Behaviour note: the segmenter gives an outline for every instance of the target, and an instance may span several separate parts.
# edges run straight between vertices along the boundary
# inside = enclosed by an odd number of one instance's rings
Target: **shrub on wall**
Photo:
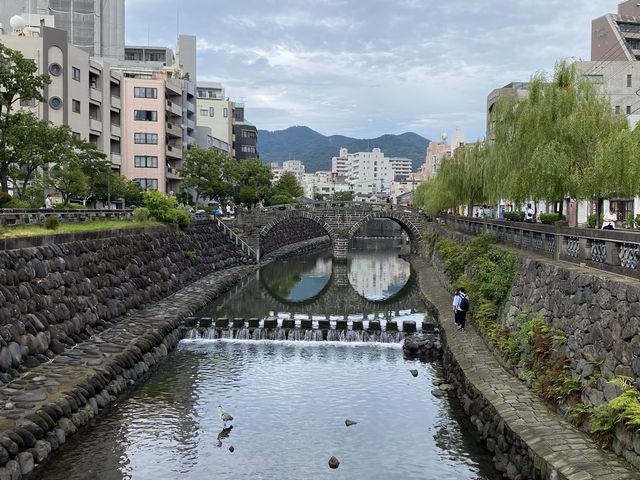
[[[48,230],[55,230],[59,228],[59,224],[60,224],[58,216],[54,215],[51,215],[46,217],[43,223],[44,228]]]
[[[563,215],[558,213],[544,213],[540,215],[540,219],[541,223],[546,224],[553,224],[558,221],[563,221],[567,218]]]
[[[187,212],[180,210],[177,206],[177,200],[172,197],[168,197],[164,194],[158,191],[148,191],[144,193],[144,201],[145,207],[148,211],[149,215],[161,222],[177,224],[181,227],[186,227],[191,224],[191,220]]]
[[[150,216],[150,214],[149,209],[148,209],[144,207],[139,207],[134,210],[132,214],[134,221],[143,222],[149,220]]]
[[[504,215],[505,219],[511,221],[518,221],[523,222],[525,218],[525,212],[520,211],[517,211],[513,212],[505,212]]]

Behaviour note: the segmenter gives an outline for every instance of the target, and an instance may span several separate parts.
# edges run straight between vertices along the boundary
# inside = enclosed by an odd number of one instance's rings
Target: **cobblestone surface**
[[[446,345],[464,373],[467,382],[480,391],[483,397],[491,403],[506,426],[528,446],[528,454],[534,465],[542,470],[551,468],[557,472],[555,478],[571,480],[615,480],[640,479],[640,472],[611,452],[600,448],[585,434],[574,427],[558,415],[550,411],[542,401],[522,383],[504,370],[471,324],[463,331],[457,331],[452,318],[451,295],[439,281],[437,271],[423,258],[417,258],[416,263],[420,287],[423,293],[439,313],[442,332],[446,339]],[[554,478],[553,472],[549,478]]]

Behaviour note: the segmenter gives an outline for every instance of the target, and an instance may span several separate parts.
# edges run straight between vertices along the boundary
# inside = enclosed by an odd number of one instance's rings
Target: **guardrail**
[[[77,209],[0,209],[0,226],[6,227],[26,225],[42,223],[47,216],[58,216],[63,223],[75,223],[95,220],[108,219],[130,219],[133,211],[129,209],[112,210],[108,209],[85,209],[81,210]]]
[[[223,222],[220,218],[213,215],[203,215],[199,214],[201,215],[196,215],[196,219],[201,220],[205,219],[210,220],[212,219],[215,223],[219,230],[222,230],[224,234],[228,235],[230,239],[234,241],[237,246],[240,246],[243,252],[248,253],[254,256],[259,263],[259,254],[250,246],[237,234]]]
[[[437,218],[459,231],[475,235],[486,234],[493,234],[501,243],[534,252],[558,260],[562,260],[640,279],[640,231],[626,230],[605,230],[586,228],[571,228],[561,224],[553,225],[529,224],[529,223],[444,215]]]

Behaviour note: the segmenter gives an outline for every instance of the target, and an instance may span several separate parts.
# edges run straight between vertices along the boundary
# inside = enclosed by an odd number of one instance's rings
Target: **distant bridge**
[[[287,245],[318,237],[329,236],[332,245],[334,257],[340,259],[346,258],[349,242],[366,223],[374,219],[388,219],[396,222],[409,237],[412,252],[418,252],[422,244],[422,233],[427,217],[415,209],[389,204],[372,204],[357,202],[320,202],[301,206],[290,205],[253,210],[249,212],[242,212],[237,219],[224,222],[232,229],[257,252],[259,258]]]

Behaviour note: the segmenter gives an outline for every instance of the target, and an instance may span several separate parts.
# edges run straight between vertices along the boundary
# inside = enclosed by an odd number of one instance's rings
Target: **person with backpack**
[[[466,318],[466,314],[469,309],[469,299],[464,288],[459,288],[461,289],[456,290],[453,300],[454,320],[457,326],[457,330],[464,330]]]

